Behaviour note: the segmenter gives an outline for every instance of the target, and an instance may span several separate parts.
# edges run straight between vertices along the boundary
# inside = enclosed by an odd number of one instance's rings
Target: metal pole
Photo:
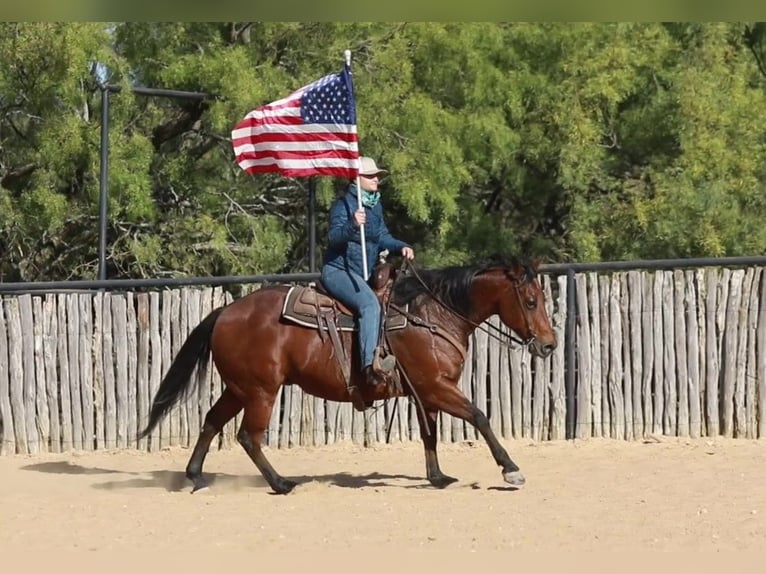
[[[202,92],[192,92],[188,91],[141,87],[132,87],[131,92],[138,95],[175,98],[203,100],[208,100],[215,99],[217,96],[213,94]],[[122,87],[118,85],[107,85],[106,88],[112,92],[117,93],[122,91]]]
[[[108,180],[109,113],[109,85],[103,85],[101,89],[101,138],[100,181],[100,202],[99,225],[99,280],[106,280],[106,247],[107,225]]]
[[[577,410],[575,385],[576,361],[575,347],[576,341],[576,318],[577,314],[575,272],[571,268],[567,270],[567,312],[565,338],[565,385],[567,409],[566,414],[566,439],[575,439],[576,408]]]
[[[309,271],[313,273],[316,271],[316,186],[316,175],[309,178],[309,204],[308,208],[309,218]]]

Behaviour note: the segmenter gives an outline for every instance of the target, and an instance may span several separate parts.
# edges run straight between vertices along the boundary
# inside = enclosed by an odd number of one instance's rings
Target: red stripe
[[[232,145],[236,147],[240,145],[272,142],[301,142],[328,141],[339,141],[347,143],[358,142],[358,133],[352,133],[329,132],[309,133],[289,133],[280,132],[276,133],[268,133],[256,134],[239,138],[232,139]]]
[[[281,160],[298,160],[323,159],[327,158],[334,159],[345,159],[350,161],[354,160],[358,157],[358,153],[346,150],[330,150],[322,151],[308,150],[302,151],[277,152],[271,151],[252,153],[254,152],[246,152],[236,156],[236,161],[241,162],[249,159],[253,160],[269,158],[273,158]]]
[[[259,173],[278,172],[287,177],[306,177],[316,175],[322,175],[349,178],[350,179],[355,178],[357,174],[356,170],[351,168],[329,167],[314,167],[303,169],[283,169],[273,164],[268,166],[257,166],[246,169],[245,171],[251,174]]]
[[[245,129],[247,128],[252,129],[264,125],[299,125],[303,124],[302,116],[278,116],[274,117],[254,118],[247,118],[239,123],[234,129]]]
[[[301,162],[295,165],[303,165],[310,166],[315,163],[327,163],[327,160],[334,160],[333,165],[328,165],[324,167],[337,167],[345,169],[353,169],[357,164],[355,158],[351,158],[334,156],[314,156],[310,157],[290,156],[261,156],[255,157],[244,155],[235,157],[235,161],[243,168],[256,166],[267,165],[288,161]],[[249,161],[253,163],[248,165]]]

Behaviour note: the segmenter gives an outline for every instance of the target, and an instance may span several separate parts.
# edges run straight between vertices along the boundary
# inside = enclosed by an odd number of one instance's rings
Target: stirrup
[[[396,359],[393,355],[387,355],[379,361],[379,369],[387,373],[395,370],[397,364]]]
[[[391,372],[396,368],[396,359],[393,354],[388,354],[381,358],[382,352],[382,347],[377,347],[374,354],[372,366],[373,369],[377,374],[386,375]]]

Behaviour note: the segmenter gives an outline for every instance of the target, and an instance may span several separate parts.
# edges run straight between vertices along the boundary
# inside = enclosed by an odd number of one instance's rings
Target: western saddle
[[[339,331],[357,331],[354,313],[334,297],[330,296],[320,281],[304,286],[292,286],[287,294],[281,315],[286,320],[303,326],[317,329],[323,342],[327,336],[333,344],[348,390],[352,392],[350,353],[346,352]],[[392,265],[384,262],[377,265],[373,271],[370,284],[381,303],[382,309],[387,309],[396,273]],[[397,311],[393,311],[384,318],[384,332],[402,329],[407,326],[407,316]],[[385,335],[382,344],[387,345]],[[389,354],[390,349],[384,349]]]

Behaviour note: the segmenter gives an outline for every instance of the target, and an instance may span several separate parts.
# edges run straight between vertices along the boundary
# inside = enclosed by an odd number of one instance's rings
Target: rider
[[[408,260],[414,259],[414,248],[390,234],[385,223],[378,189],[380,178],[389,172],[378,168],[375,161],[368,157],[360,157],[359,181],[362,192],[362,207],[358,203],[356,182],[352,180],[343,194],[331,204],[328,235],[329,242],[321,274],[321,280],[327,291],[355,313],[357,321],[361,366],[365,382],[371,386],[390,381],[388,373],[395,368],[395,360],[389,355],[378,364],[374,364],[375,351],[380,333],[381,307],[379,300],[368,283],[369,278],[363,278],[363,267],[360,226],[364,224],[364,236],[369,274],[382,251],[387,250],[392,254],[400,254]]]

